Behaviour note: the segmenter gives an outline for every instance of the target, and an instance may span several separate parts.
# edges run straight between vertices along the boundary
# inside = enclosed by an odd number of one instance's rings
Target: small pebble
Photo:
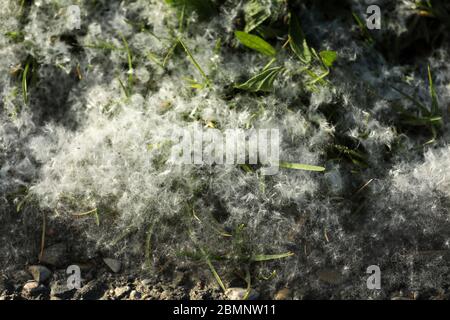
[[[38,265],[32,265],[34,266],[30,266],[28,269],[34,280],[40,283],[46,282],[51,276],[51,274],[52,274],[50,270],[44,266]]]
[[[114,293],[114,294],[117,298],[121,298],[123,297],[131,290],[129,286],[123,286],[125,287],[121,287],[115,288]]]
[[[131,291],[130,295],[130,299],[133,300],[140,300],[142,296],[141,293],[135,290],[134,290],[132,291]]]
[[[230,288],[226,290],[225,294],[228,298],[230,300],[243,300],[247,293],[247,289],[241,288]],[[256,290],[252,289],[251,290],[247,297],[247,300],[254,300],[258,299],[259,295],[259,294]]]
[[[118,260],[110,258],[104,258],[103,260],[105,264],[109,267],[112,272],[117,273],[121,270],[121,262]]]
[[[291,290],[287,288],[282,288],[284,289],[279,290],[275,295],[274,299],[277,300],[286,300],[291,299]]]

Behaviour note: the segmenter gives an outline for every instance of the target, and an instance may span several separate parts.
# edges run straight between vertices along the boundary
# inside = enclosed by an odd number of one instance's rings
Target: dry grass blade
[[[96,220],[96,225],[99,226],[100,224],[99,216],[98,213],[98,209],[96,208],[93,209],[86,212],[80,213],[71,214],[75,217],[82,217],[87,216],[93,214]]]
[[[41,242],[39,257],[39,260],[41,260],[44,253],[45,244],[46,226],[46,214],[44,213],[43,212],[42,217],[43,217],[42,224]]]

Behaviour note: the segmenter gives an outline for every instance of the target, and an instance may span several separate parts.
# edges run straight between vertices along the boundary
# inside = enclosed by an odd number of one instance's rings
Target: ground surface
[[[279,0],[166,0],[26,1],[0,0],[0,252],[0,294],[3,299],[82,299],[151,299],[289,298],[296,299],[447,299],[450,286],[450,66],[450,6],[448,1],[378,1],[382,21],[380,30],[367,30],[365,16],[371,1]],[[253,165],[181,165],[171,148],[179,142],[172,135],[179,129],[224,132],[228,129],[251,130],[277,128],[280,134],[280,171],[275,175],[265,176],[263,158]],[[67,291],[65,269],[72,264],[82,267],[82,289]],[[367,289],[367,268],[371,265],[381,267],[381,290]],[[105,265],[104,258],[113,259],[121,270]],[[36,277],[36,270],[42,271],[45,280]]]

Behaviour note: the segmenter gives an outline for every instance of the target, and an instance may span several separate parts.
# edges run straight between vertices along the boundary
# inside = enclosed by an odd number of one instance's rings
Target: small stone
[[[23,287],[23,292],[28,294],[30,293],[37,288],[38,288],[39,284],[37,281],[28,281]]]
[[[164,290],[160,295],[159,300],[171,300],[171,296],[169,291]]]
[[[67,249],[65,245],[61,243],[50,246],[50,247],[44,249],[42,256],[40,258],[40,262],[46,264],[58,267],[63,267],[67,262],[67,257],[66,252],[67,254]]]
[[[120,271],[121,267],[121,263],[119,260],[108,258],[104,258],[103,260],[105,264],[109,267],[112,272],[117,273]]]
[[[141,293],[135,290],[134,290],[132,291],[131,291],[130,295],[130,299],[133,300],[140,300],[142,296]]]
[[[141,281],[142,285],[146,286],[150,286],[153,282],[153,280],[151,279],[145,279]]]
[[[121,287],[115,288],[114,293],[117,298],[121,298],[127,294],[131,289],[129,286],[123,286],[125,287]]]
[[[40,284],[36,281],[28,281],[23,287],[22,293],[25,295],[32,296],[37,296],[40,294],[42,294],[48,292],[48,290],[44,285]]]
[[[40,283],[44,283],[45,282],[50,278],[51,274],[52,274],[50,270],[44,266],[38,265],[32,265],[34,266],[30,266],[28,269],[34,280]]]
[[[284,289],[279,290],[275,295],[274,299],[277,300],[286,300],[291,299],[291,290],[287,288],[282,288]]]
[[[247,293],[247,289],[241,288],[230,288],[225,291],[225,294],[229,300],[242,300],[245,298]],[[258,299],[259,295],[259,294],[256,290],[252,289],[251,288],[250,292],[247,297],[247,300],[254,300]]]

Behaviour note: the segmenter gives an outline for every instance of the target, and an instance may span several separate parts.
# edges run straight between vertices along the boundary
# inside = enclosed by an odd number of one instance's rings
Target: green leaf
[[[270,17],[270,7],[264,4],[258,0],[250,0],[245,4],[244,9],[244,13],[246,25],[244,31],[246,32],[250,32],[261,24],[268,18]]]
[[[235,85],[236,88],[253,92],[263,91],[268,92],[272,90],[274,81],[279,73],[285,68],[281,67],[273,67],[265,69],[260,73],[254,76],[244,83],[242,84]]]
[[[333,64],[337,57],[337,55],[336,51],[331,51],[327,50],[325,51],[321,51],[319,54],[323,62],[328,68],[332,67]]]
[[[325,169],[324,167],[311,165],[295,163],[284,162],[280,162],[280,168],[293,169],[320,172],[325,171]]]
[[[294,253],[292,252],[287,252],[285,253],[268,255],[264,254],[261,254],[253,256],[251,260],[255,262],[258,262],[272,260],[280,259],[289,257],[294,255]]]
[[[235,31],[235,35],[237,39],[238,39],[240,43],[247,47],[257,51],[265,55],[270,56],[272,57],[276,55],[276,50],[271,45],[261,38],[255,35],[250,34],[242,31]]]
[[[301,28],[298,20],[295,16],[291,14],[289,26],[289,43],[292,50],[295,53],[302,63],[307,64],[311,63],[311,58],[312,56],[311,51],[308,45],[303,32]]]

